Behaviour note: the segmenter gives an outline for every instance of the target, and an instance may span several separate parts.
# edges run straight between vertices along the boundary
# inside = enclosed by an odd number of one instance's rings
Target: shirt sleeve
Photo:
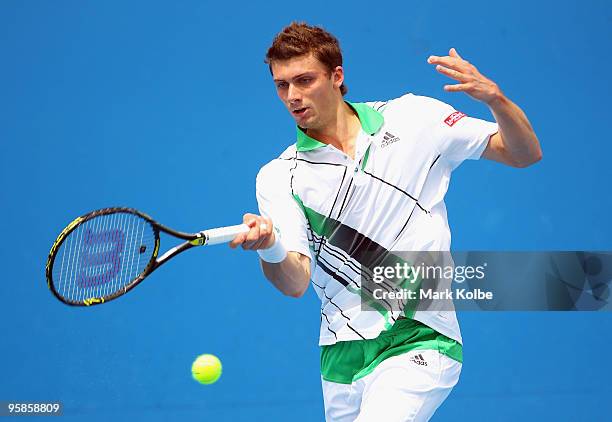
[[[275,227],[279,229],[283,244],[288,251],[298,252],[312,259],[307,235],[308,223],[303,211],[291,194],[290,181],[290,161],[275,160],[262,168],[256,178],[256,193],[259,210],[261,215],[271,219]]]
[[[498,130],[498,125],[495,123],[476,118],[470,117],[461,112],[446,104],[438,101],[437,111],[437,115],[439,131],[438,148],[442,157],[454,168],[467,159],[479,159],[486,148],[491,135],[495,134]]]

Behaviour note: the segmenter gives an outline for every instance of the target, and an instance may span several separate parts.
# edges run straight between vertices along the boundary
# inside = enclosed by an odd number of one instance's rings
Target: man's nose
[[[298,89],[292,84],[289,84],[287,95],[287,98],[290,103],[294,103],[300,100],[300,93]]]

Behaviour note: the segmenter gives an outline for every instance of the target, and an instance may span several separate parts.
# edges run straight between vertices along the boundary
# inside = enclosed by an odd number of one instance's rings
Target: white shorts
[[[434,350],[414,350],[403,354],[385,359],[369,374],[349,384],[343,384],[322,380],[326,422],[381,422],[428,421],[459,380],[462,364]]]

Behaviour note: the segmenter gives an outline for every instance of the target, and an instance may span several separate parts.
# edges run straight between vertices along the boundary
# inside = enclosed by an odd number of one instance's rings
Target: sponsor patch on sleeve
[[[455,111],[447,117],[444,121],[444,123],[451,127],[458,121],[467,115],[463,113],[458,111]]]

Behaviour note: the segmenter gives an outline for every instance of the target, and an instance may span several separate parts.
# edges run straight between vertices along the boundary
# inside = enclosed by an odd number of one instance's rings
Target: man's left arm
[[[498,125],[499,131],[491,136],[482,157],[516,167],[526,167],[542,159],[542,153],[538,139],[525,114],[519,107],[506,97],[498,86],[492,81],[480,73],[476,67],[465,60],[452,48],[448,57],[429,56],[428,63],[435,64],[437,71],[456,80],[461,83],[452,85],[445,85],[444,89],[449,92],[464,92],[473,98],[483,102],[488,105]]]

